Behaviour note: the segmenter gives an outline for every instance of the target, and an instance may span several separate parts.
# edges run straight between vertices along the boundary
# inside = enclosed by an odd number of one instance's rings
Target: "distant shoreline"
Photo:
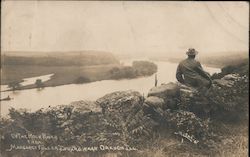
[[[18,66],[6,67],[5,71],[11,70],[12,76],[8,76],[13,80],[16,80],[16,84],[14,85],[9,81],[1,85],[7,85],[12,84],[12,88],[1,91],[2,92],[17,91],[31,89],[42,89],[48,87],[55,87],[64,85],[75,84],[83,84],[106,80],[113,80],[132,79],[141,77],[152,76],[157,70],[157,66],[153,63],[146,61],[135,61],[132,66],[125,66],[118,64],[103,65],[89,66],[79,67],[75,66],[75,67],[70,66],[58,67],[48,67],[40,66],[36,67],[32,66]],[[54,73],[54,75],[48,80],[44,82],[43,81],[39,87],[35,82],[32,84],[21,86],[16,85],[23,81],[22,77],[18,76],[18,80],[15,76],[22,71],[33,71],[37,73],[40,73],[39,76],[43,73],[47,71],[49,73]],[[11,89],[15,87],[17,88],[15,90]],[[25,78],[28,76],[22,76]]]
[[[101,81],[110,80],[121,80],[130,79],[128,78],[124,78],[120,79],[108,79],[96,80],[92,81],[79,84],[73,83],[60,84],[54,85],[49,85],[45,86],[42,88],[32,87],[35,86],[34,84],[25,86],[22,87],[25,87],[21,89],[17,89],[14,91],[19,91],[33,89],[42,89],[48,87],[55,87],[67,85],[81,85],[85,84],[90,83]],[[14,90],[9,89],[8,90],[0,91],[1,92],[9,92]],[[146,76],[139,76],[135,78],[131,78],[134,79],[142,77],[148,77]],[[31,87],[26,87],[28,86],[33,86]]]
[[[205,57],[204,55],[203,57],[196,59],[201,62],[202,65],[204,65],[215,68],[219,68],[221,69],[226,66],[232,65],[236,65],[249,60],[248,55],[248,53],[244,54],[238,54],[234,53],[236,54],[232,54],[225,56],[219,55],[221,56],[209,56]],[[152,57],[149,59],[157,61],[166,61],[174,63],[178,63],[185,58],[174,57],[170,58],[162,57]]]
[[[164,59],[149,59],[152,61],[160,61],[173,63],[177,63],[177,64],[182,60],[178,60]],[[224,65],[215,64],[207,63],[202,63],[200,64],[204,65],[208,67],[215,68],[220,68],[220,69],[224,67]]]

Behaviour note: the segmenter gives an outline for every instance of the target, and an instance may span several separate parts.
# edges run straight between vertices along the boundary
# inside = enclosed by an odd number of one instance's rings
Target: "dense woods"
[[[157,65],[151,62],[147,61],[134,61],[132,64],[132,66],[128,66],[114,67],[114,68],[110,70],[111,78],[114,79],[130,78],[134,78],[140,76],[149,76],[157,72]]]
[[[1,56],[1,60],[2,66],[7,65],[21,65],[26,66],[24,65],[39,66],[87,66],[91,65],[110,64],[119,63],[119,62],[111,53],[101,52],[103,53],[90,52],[88,53],[84,52],[81,52],[77,53],[72,53],[75,55],[68,55],[64,53],[60,55],[60,54],[44,56],[35,56],[31,57],[23,56],[9,56],[5,55]]]

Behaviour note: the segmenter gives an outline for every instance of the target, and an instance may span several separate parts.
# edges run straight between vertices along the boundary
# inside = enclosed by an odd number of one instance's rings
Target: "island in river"
[[[68,53],[64,52],[42,53],[23,52],[12,52],[4,53],[1,57],[1,85],[7,85],[15,90],[30,89],[39,87],[50,87],[69,84],[78,84],[91,82],[103,80],[115,79],[134,78],[142,76],[149,76],[157,72],[157,66],[153,63],[146,61],[134,61],[131,66],[126,66],[120,63],[120,61],[112,54],[107,52],[87,51],[82,51],[80,52],[72,52]],[[34,77],[49,74],[53,74],[49,80],[42,82],[38,79],[32,84],[21,86],[20,87],[20,83],[26,78]]]

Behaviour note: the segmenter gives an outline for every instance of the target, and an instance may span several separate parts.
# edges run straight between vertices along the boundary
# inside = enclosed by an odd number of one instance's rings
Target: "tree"
[[[44,87],[44,84],[43,84],[41,79],[37,79],[35,83],[35,84],[37,88],[41,88]]]
[[[15,81],[8,84],[9,89],[10,87],[13,91],[16,90],[20,89],[21,85],[20,82]]]
[[[136,68],[137,74],[138,75],[146,76],[151,75],[157,72],[157,65],[152,62],[146,61],[134,61],[132,64],[132,66],[135,70]]]
[[[90,82],[90,79],[82,76],[81,76],[79,77],[75,80],[76,85],[77,84],[80,84],[88,82]]]

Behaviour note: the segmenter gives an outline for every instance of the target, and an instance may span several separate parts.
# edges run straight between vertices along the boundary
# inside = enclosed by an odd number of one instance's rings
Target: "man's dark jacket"
[[[195,61],[197,60],[190,58],[188,58],[180,62],[177,68],[176,75],[177,80],[181,83],[194,87],[204,87],[202,86],[208,87],[211,85],[211,81],[209,73],[205,72],[202,67],[199,61]]]

